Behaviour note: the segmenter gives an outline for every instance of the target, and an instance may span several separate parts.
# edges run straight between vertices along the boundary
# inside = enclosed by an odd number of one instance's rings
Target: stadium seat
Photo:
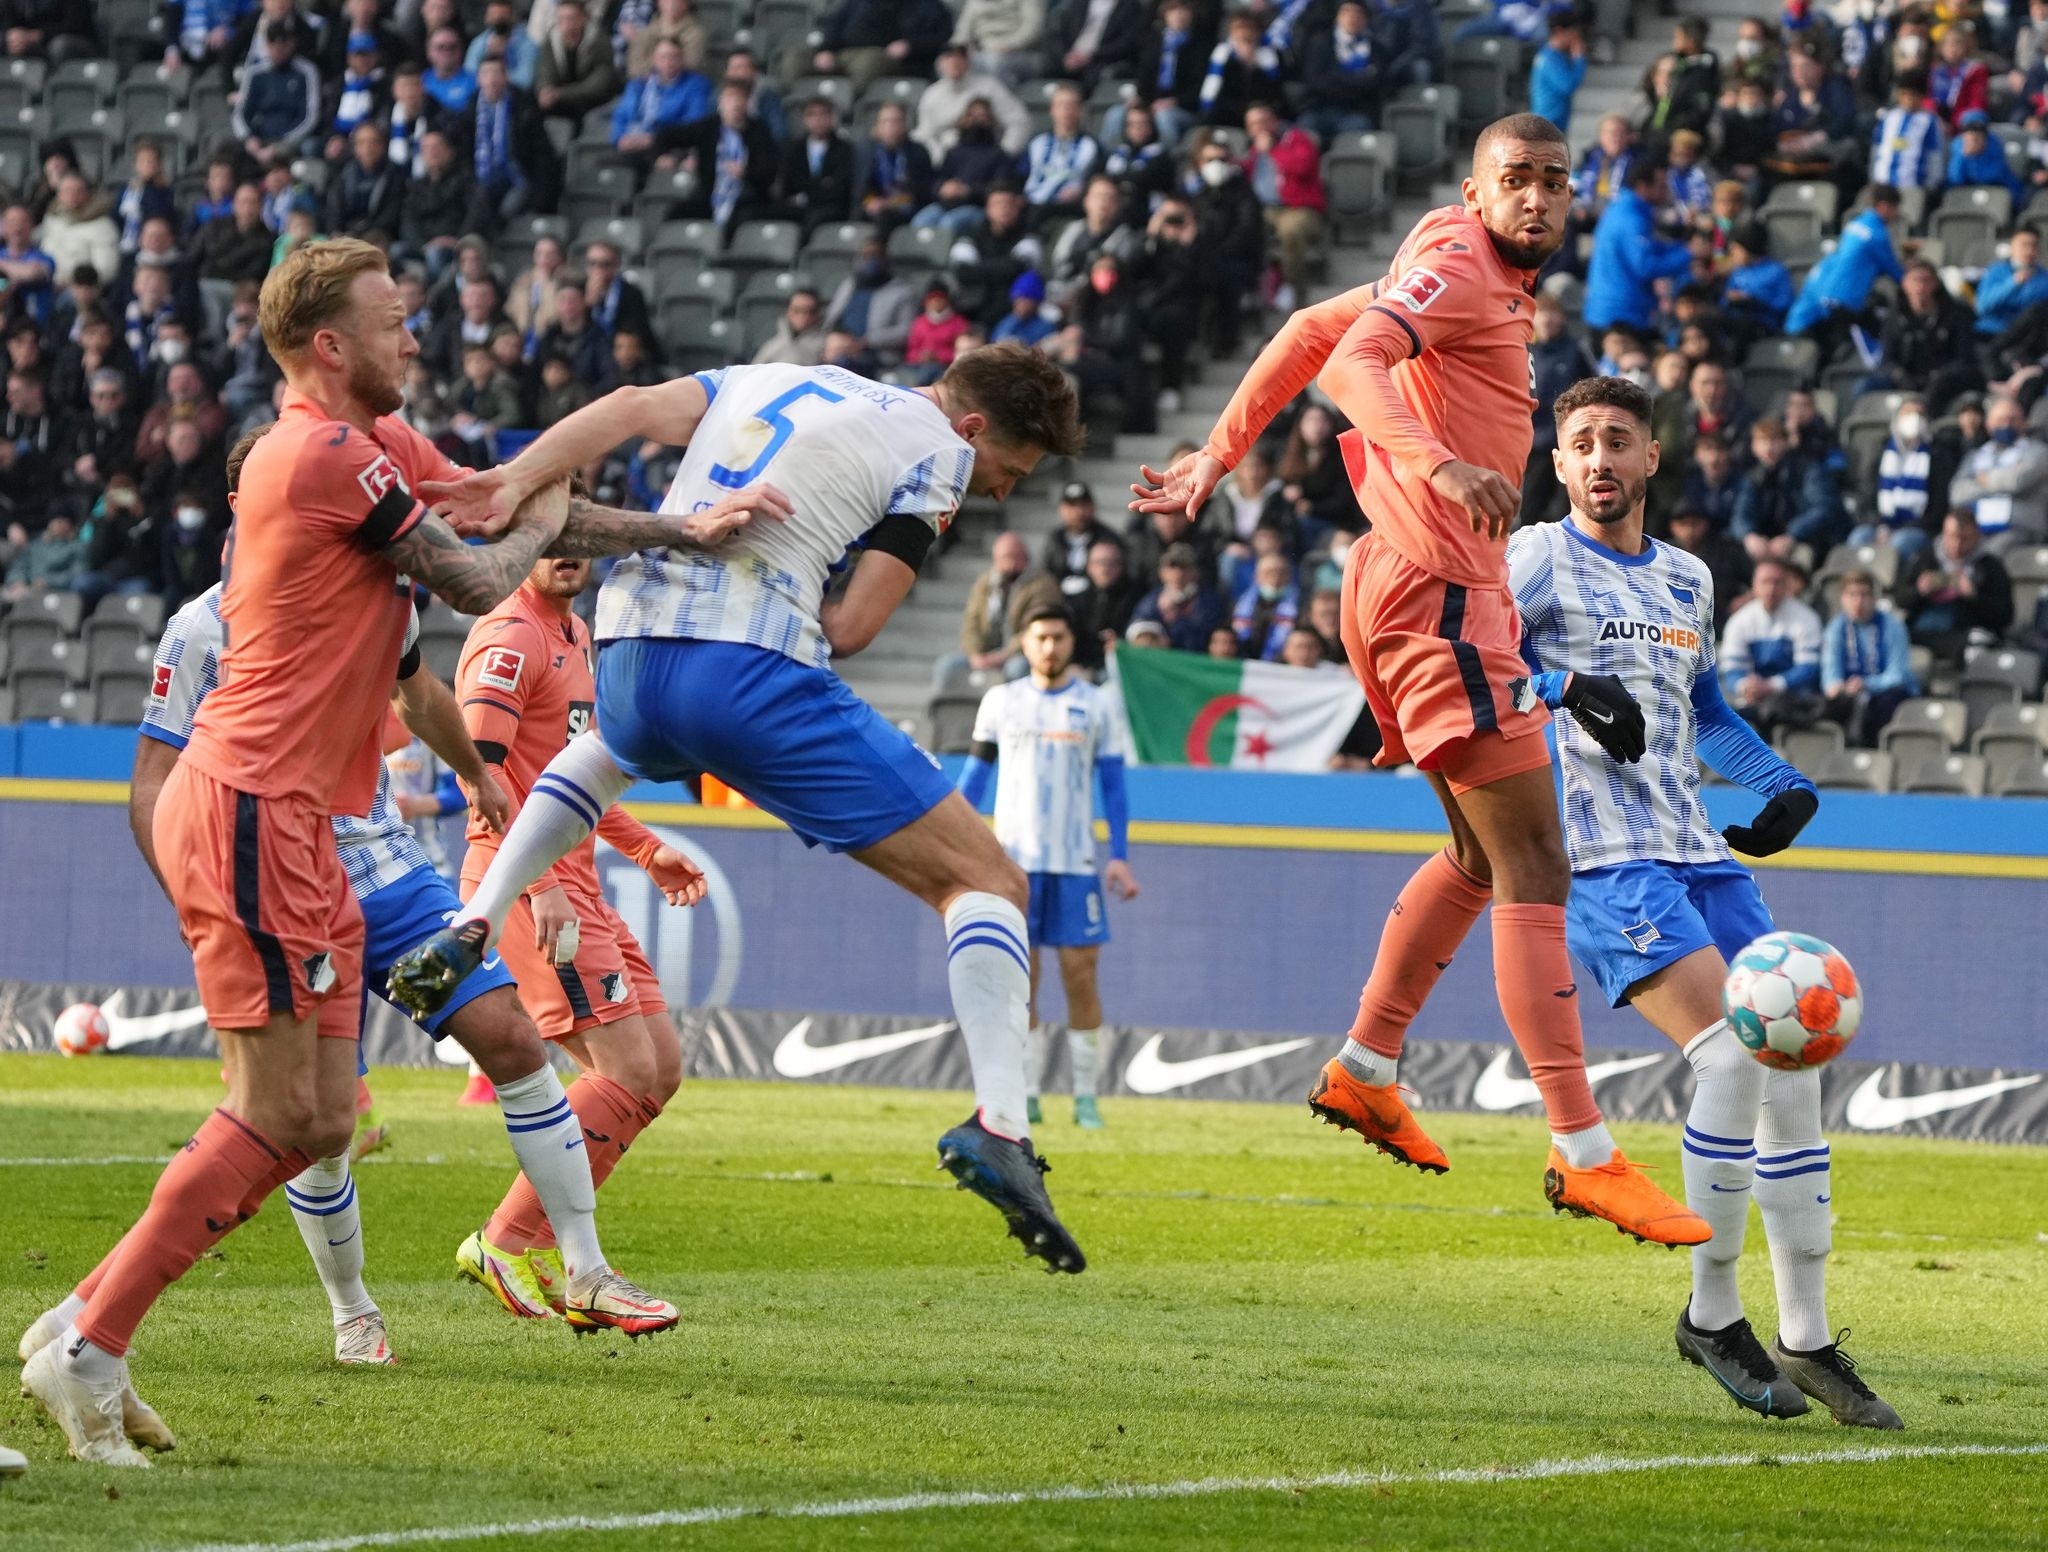
[[[0,76],[0,116],[11,117],[25,110],[33,110],[34,97],[29,88]]]
[[[2021,545],[2008,550],[2002,558],[2009,575],[2016,581],[2048,582],[2048,545]]]
[[[971,746],[973,729],[981,701],[981,695],[958,696],[942,694],[933,697],[927,710],[932,751],[938,754],[965,754]]]
[[[17,673],[11,678],[17,719],[24,722],[89,723],[95,721],[95,699],[89,688],[74,685],[63,675],[36,672],[27,674]]]
[[[2006,774],[2000,779],[1988,781],[1988,789],[1992,795],[2000,798],[2015,797],[2048,798],[2048,760],[2036,759]]]
[[[701,268],[715,262],[722,243],[722,234],[715,222],[706,219],[665,222],[655,229],[645,252],[645,262],[657,270],[657,284],[673,265],[686,265]]]
[[[95,720],[103,724],[132,726],[140,722],[150,700],[152,689],[152,676],[145,673],[111,674],[95,680],[92,689],[95,700]]]
[[[887,254],[891,267],[914,291],[933,275],[946,268],[953,239],[940,228],[903,226],[892,233],[887,245]]]
[[[820,7],[807,0],[755,0],[750,26],[751,41],[761,52],[765,68],[772,68],[774,60],[786,49],[804,42],[815,29]]]
[[[2016,704],[2022,699],[2017,683],[2001,678],[1981,678],[1960,680],[1955,692],[1967,709],[1967,732],[1973,732],[2000,706]]]
[[[573,183],[560,200],[560,214],[573,230],[580,230],[587,226],[615,218],[630,218],[633,198],[604,187],[578,187]],[[586,164],[573,176],[591,180],[595,170]]]
[[[1882,793],[1891,790],[1892,761],[1889,755],[1881,751],[1843,750],[1831,756],[1807,773],[1818,788]]]
[[[1510,83],[1517,73],[1527,74],[1519,50],[1512,40],[1500,37],[1483,37],[1450,43],[1445,80],[1458,91],[1460,102],[1455,121],[1460,135],[1476,134],[1477,130],[1512,111],[1513,93]]]
[[[1942,244],[1944,262],[1968,268],[1982,269],[1996,260],[1998,246],[1998,233],[2004,221],[1984,208],[1965,205],[1952,207],[1945,203],[1929,220],[1929,240]],[[1951,192],[1969,195],[1998,195],[2009,204],[2010,196],[2006,191],[1979,187]]]
[[[729,271],[707,267],[699,261],[686,265],[684,256],[678,255],[675,265],[658,267],[656,294],[660,306],[682,299],[690,305],[675,308],[680,317],[694,313],[706,320],[730,315],[738,288],[737,278]]]
[[[810,275],[827,301],[841,281],[849,277],[856,262],[860,247],[875,236],[877,229],[865,223],[849,222],[823,226],[814,231],[799,253],[799,265]]]
[[[40,633],[9,632],[10,674],[15,676],[40,673],[58,675],[70,682],[83,682],[88,678],[86,650],[80,642],[66,637]]]
[[[1941,794],[1976,797],[1984,796],[1986,781],[1986,768],[1983,760],[1972,754],[1951,754],[1938,758],[1901,764],[1894,790],[1905,793]]]
[[[1846,736],[1841,724],[1828,720],[1823,720],[1808,727],[1784,727],[1779,729],[1774,740],[1775,747],[1787,762],[1803,771],[1810,770],[1846,748]]]
[[[64,128],[61,132],[71,141],[79,169],[92,179],[101,179],[118,151],[125,143],[125,124],[116,108],[95,109],[88,122]]]
[[[1759,213],[1768,216],[1771,212],[1792,209],[1810,212],[1817,217],[1823,230],[1833,228],[1838,218],[1840,194],[1833,182],[1806,180],[1785,182],[1773,186]]]
[[[659,228],[678,219],[678,212],[687,208],[699,189],[698,175],[693,167],[680,167],[653,173],[632,201],[632,213],[649,232],[658,232]]]
[[[1988,649],[1966,655],[1963,673],[1964,687],[1981,683],[2003,683],[2012,685],[2019,699],[2032,699],[2040,694],[2042,664],[2039,654],[2023,649]]]
[[[787,109],[796,110],[813,97],[822,97],[833,106],[843,124],[849,120],[855,106],[855,94],[851,82],[844,77],[811,75],[798,78],[791,83],[783,95]]]
[[[1447,87],[1405,87],[1402,96],[1384,109],[1381,123],[1396,143],[1396,173],[1404,184],[1426,184],[1443,175],[1449,165],[1449,139],[1456,120],[1458,93]]]
[[[697,0],[693,12],[706,31],[710,44],[721,52],[732,42],[740,28],[742,17],[742,0]]]
[[[744,340],[743,348],[748,358],[776,332],[791,295],[800,289],[814,286],[809,276],[794,270],[775,273],[758,273],[747,281],[736,304],[735,316]]]
[[[865,125],[871,123],[875,113],[883,103],[892,101],[901,103],[914,122],[918,102],[930,82],[923,78],[903,76],[899,77],[882,77],[873,81],[857,99],[855,113],[859,123]]]
[[[1965,746],[1969,721],[1967,708],[1961,701],[1928,697],[1919,697],[1902,702],[1882,736],[1882,746],[1889,752],[1900,755],[1915,752],[1945,754]]]
[[[48,73],[48,67],[42,59],[27,57],[11,57],[0,62],[0,78],[26,89],[32,98],[40,98]]]
[[[149,672],[158,638],[144,633],[132,623],[114,619],[96,619],[89,623],[83,653],[86,665],[85,677],[96,681],[106,672]]]
[[[153,642],[161,635],[167,617],[163,597],[154,593],[113,593],[102,597],[86,624],[88,638],[96,625],[106,622],[118,622],[129,625]]]
[[[2039,767],[2048,754],[2038,734],[2032,731],[1991,731],[1981,730],[1974,741],[1972,751],[1984,764],[1987,790],[1997,793],[2010,780],[2022,772]],[[2038,711],[2040,707],[2015,707],[2005,709]]]
[[[740,361],[743,337],[737,324],[729,319],[719,318],[710,320],[699,327],[678,332],[667,340],[669,364],[679,375],[714,369]]]
[[[5,625],[12,629],[26,619],[35,619],[53,624],[60,635],[77,636],[83,621],[83,601],[80,595],[66,591],[46,591],[29,600],[16,604]]]
[[[620,250],[625,265],[639,264],[644,254],[647,242],[646,233],[640,222],[630,216],[612,215],[598,219],[586,221],[577,226],[572,255],[579,261],[592,243],[607,242]]]
[[[1791,375],[1800,384],[1811,384],[1820,362],[1820,351],[1817,342],[1806,338],[1772,337],[1759,341],[1751,347],[1744,362],[1744,372],[1768,369]]]
[[[1823,221],[1814,209],[1792,206],[1761,211],[1760,218],[1768,234],[1771,254],[1787,265],[1814,263],[1824,254],[1826,241]]]
[[[1376,132],[1339,135],[1323,157],[1322,166],[1329,217],[1335,225],[1339,239],[1368,235],[1380,227],[1391,209],[1390,188],[1398,162],[1397,147],[1390,136]]]
[[[744,275],[759,271],[785,271],[794,266],[802,229],[793,221],[768,220],[747,222],[736,229],[723,259],[725,265]]]
[[[17,722],[12,687],[5,683],[0,683],[0,727]]]

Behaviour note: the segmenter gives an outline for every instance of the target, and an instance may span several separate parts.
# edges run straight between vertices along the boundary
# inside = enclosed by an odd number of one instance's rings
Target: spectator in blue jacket
[[[683,47],[674,38],[663,38],[654,49],[651,73],[629,82],[611,117],[612,144],[622,152],[640,152],[651,148],[655,131],[700,119],[712,112],[714,104],[709,80],[686,68]]]
[[[1582,28],[1575,14],[1562,11],[1551,18],[1548,42],[1536,55],[1531,68],[1529,99],[1531,111],[1549,120],[1562,132],[1569,133],[1574,97],[1588,71],[1587,51]]]
[[[264,31],[264,65],[246,72],[236,97],[231,118],[233,131],[245,150],[259,161],[294,158],[317,122],[321,105],[321,83],[314,63],[298,56],[296,33],[288,22],[271,22]]]
[[[2023,226],[2015,230],[2009,242],[2009,257],[1990,266],[1979,282],[1976,295],[1977,322],[1974,330],[1979,337],[1995,337],[2012,325],[2029,306],[2048,299],[2048,272],[2040,264],[2040,238],[2035,228]]]
[[[1737,228],[1730,238],[1729,254],[1733,266],[1726,278],[1720,307],[1726,321],[1740,329],[1744,348],[1758,339],[1781,333],[1794,295],[1788,269],[1769,254],[1769,230],[1759,222],[1749,222]]]
[[[1737,493],[1731,531],[1757,559],[1788,556],[1796,544],[1806,544],[1819,557],[1847,534],[1849,524],[1834,480],[1825,464],[1792,445],[1782,421],[1767,417],[1758,419],[1751,427],[1752,463]]]
[[[476,76],[463,63],[464,46],[460,32],[454,27],[445,25],[434,29],[427,43],[427,69],[422,78],[422,84],[428,96],[448,115],[460,114],[467,108],[476,91]]]
[[[1911,664],[1909,635],[1905,624],[1892,610],[1879,608],[1875,577],[1860,568],[1843,575],[1839,609],[1826,625],[1822,643],[1821,688],[1827,700],[1827,715],[1845,728],[1851,745],[1872,748],[1902,703],[1920,692]]]
[[[1163,628],[1168,644],[1181,651],[1206,652],[1211,631],[1223,622],[1213,592],[1201,581],[1197,553],[1192,544],[1177,542],[1166,546],[1158,562],[1158,584],[1137,604],[1132,622],[1151,621]]]
[[[1870,189],[1871,207],[1844,224],[1837,246],[1810,272],[1784,323],[1786,333],[1812,336],[1821,342],[1825,359],[1829,359],[1863,319],[1871,287],[1880,276],[1901,281],[1904,272],[1887,224],[1898,215],[1901,202],[1897,188],[1877,184]]]
[[[1717,657],[1728,701],[1766,737],[1781,722],[1810,723],[1824,705],[1820,700],[1822,625],[1813,609],[1793,594],[1794,574],[1788,562],[1769,556],[1755,564],[1752,599],[1732,613],[1722,628]]]
[[[1594,231],[1594,244],[1583,303],[1584,322],[1597,333],[1619,323],[1648,332],[1660,310],[1656,286],[1659,280],[1677,280],[1689,272],[1692,262],[1689,246],[1657,235],[1657,209],[1665,202],[1664,174],[1661,166],[1644,158],[1630,166],[1626,185],[1612,196]]]
[[[1987,114],[1982,109],[1971,109],[1961,116],[1956,137],[1949,147],[1946,172],[1947,187],[1993,186],[2008,188],[2017,203],[2025,197],[2026,186],[2010,165],[2003,143],[1989,132]]]

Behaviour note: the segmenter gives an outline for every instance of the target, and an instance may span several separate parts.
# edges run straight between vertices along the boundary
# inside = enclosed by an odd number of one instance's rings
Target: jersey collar
[[[1587,535],[1567,517],[1561,520],[1561,526],[1570,538],[1602,558],[1625,567],[1639,567],[1649,564],[1655,559],[1658,546],[1657,541],[1645,535],[1645,550],[1634,556],[1616,551]]]

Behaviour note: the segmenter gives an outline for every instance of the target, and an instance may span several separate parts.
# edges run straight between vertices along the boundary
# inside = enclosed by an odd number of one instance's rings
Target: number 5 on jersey
[[[716,464],[708,471],[708,478],[717,485],[731,489],[741,488],[762,477],[769,465],[795,432],[795,426],[783,413],[804,397],[816,397],[831,403],[843,402],[844,396],[813,382],[806,382],[797,385],[772,400],[755,413],[753,419],[772,427],[772,436],[760,453],[744,468],[734,469],[723,464]]]

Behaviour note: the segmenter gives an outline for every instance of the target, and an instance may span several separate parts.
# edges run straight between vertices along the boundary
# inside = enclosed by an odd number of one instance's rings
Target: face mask
[[[1767,111],[1766,105],[1760,104],[1745,105],[1738,109],[1739,116],[1747,120],[1754,120],[1762,118]]]
[[[496,36],[502,38],[509,37],[512,30],[512,25],[510,21],[503,20],[493,23],[490,30]]]
[[[1925,432],[1925,420],[1923,415],[1909,412],[1899,415],[1895,423],[1895,436],[1899,441],[1909,444],[1918,444]]]
[[[1763,51],[1762,39],[1744,38],[1737,41],[1735,52],[1739,59],[1750,60],[1759,57]]]
[[[167,340],[158,344],[155,349],[156,358],[165,365],[179,364],[187,358],[189,348],[186,342],[179,340]]]
[[[1280,597],[1283,590],[1278,586],[1259,584],[1257,590],[1262,601],[1270,602],[1277,601]]]
[[[183,532],[193,533],[205,526],[207,515],[204,509],[196,507],[180,507],[175,514],[178,528]]]
[[[1923,39],[1916,35],[1909,35],[1899,40],[1897,50],[1900,60],[1908,62],[1915,61],[1921,56],[1924,46]]]
[[[2018,436],[2018,429],[2008,425],[1994,429],[1991,433],[1992,440],[2001,446],[2010,446],[2017,442]]]
[[[1212,188],[1221,188],[1233,177],[1234,169],[1228,161],[1218,159],[1203,163],[1200,169],[1200,174],[1205,184]]]
[[[1091,288],[1099,295],[1106,295],[1113,291],[1117,282],[1116,276],[1097,274],[1090,277]]]

